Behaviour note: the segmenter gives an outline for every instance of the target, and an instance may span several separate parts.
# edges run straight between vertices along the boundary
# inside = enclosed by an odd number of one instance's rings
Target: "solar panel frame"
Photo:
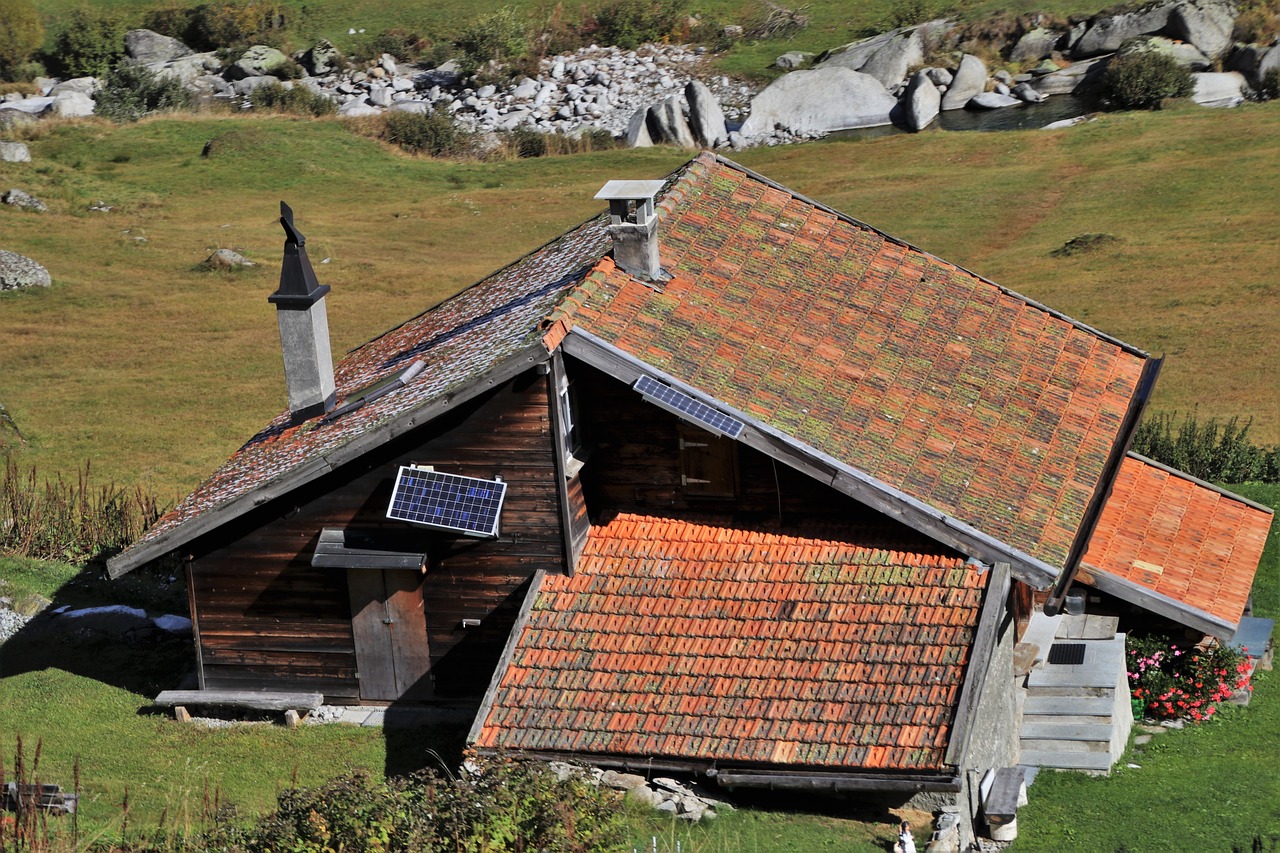
[[[386,514],[387,518],[479,538],[497,538],[501,512],[508,484],[500,480],[488,480],[409,466],[400,466]]]
[[[649,376],[643,375],[631,386],[648,401],[664,409],[717,435],[728,437],[736,440],[744,430],[745,423]]]

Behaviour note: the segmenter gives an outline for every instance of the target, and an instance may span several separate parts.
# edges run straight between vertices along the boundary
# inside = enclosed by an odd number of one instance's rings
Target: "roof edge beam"
[[[992,662],[1011,584],[1010,564],[999,562],[992,569],[974,638],[970,662],[963,684],[957,710],[944,760],[948,765],[963,766],[967,763],[972,735],[976,728],[978,709]]]
[[[478,711],[468,732],[466,739],[466,744],[474,744],[478,738],[491,711],[499,686],[512,659],[519,641],[529,620],[533,605],[540,592],[547,570],[539,569],[533,574],[530,586],[509,634],[501,657],[494,670]]]
[[[1229,641],[1236,633],[1238,625],[1155,591],[1134,582],[1088,566],[1082,566],[1076,580],[1128,602],[1225,641]]]
[[[737,440],[820,481],[886,515],[964,554],[989,563],[1008,562],[1017,578],[1038,589],[1046,589],[1060,574],[1055,568],[988,535],[912,497],[889,485],[779,431],[721,401],[707,395],[580,328],[573,327],[561,345],[567,353],[631,386],[642,375],[652,376],[691,396],[744,422],[747,426]]]

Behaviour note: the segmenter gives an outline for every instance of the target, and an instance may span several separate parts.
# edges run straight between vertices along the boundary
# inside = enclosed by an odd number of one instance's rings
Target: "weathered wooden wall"
[[[258,511],[211,542],[198,543],[189,571],[203,687],[265,690],[320,689],[328,698],[354,700],[360,696],[345,569],[312,569],[310,559],[322,527],[405,530],[406,525],[384,519],[398,465],[413,462],[464,475],[487,478],[500,476],[509,484],[499,540],[486,541],[415,529],[431,562],[423,587],[433,680],[430,690],[416,690],[418,696],[468,697],[482,694],[519,605],[519,592],[536,569],[561,570],[563,558],[545,378],[528,374],[365,458]],[[462,628],[463,619],[480,621],[479,628]]]
[[[826,516],[847,520],[865,517],[869,522],[882,516],[823,484],[743,445],[737,448],[738,497],[734,498],[711,497],[697,494],[698,489],[686,489],[681,482],[680,434],[688,438],[697,433],[675,416],[645,400],[630,387],[576,361],[569,366],[579,393],[586,446],[590,448],[590,458],[582,473],[589,509],[593,516],[610,511],[651,512],[665,510],[687,510],[775,517],[781,513],[785,521]]]

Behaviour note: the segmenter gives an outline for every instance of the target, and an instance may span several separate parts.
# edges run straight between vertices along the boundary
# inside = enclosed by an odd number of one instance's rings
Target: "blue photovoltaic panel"
[[[641,376],[632,387],[653,403],[703,427],[709,431],[735,439],[740,435],[744,428],[744,423],[705,404],[648,376]]]
[[[500,481],[474,478],[402,466],[399,472],[387,514],[388,518],[476,536],[497,537],[501,508],[507,485]]]

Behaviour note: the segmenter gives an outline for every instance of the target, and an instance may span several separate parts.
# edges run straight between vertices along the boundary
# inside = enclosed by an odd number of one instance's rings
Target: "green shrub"
[[[479,772],[443,777],[427,772],[379,783],[362,771],[339,778],[317,789],[292,789],[279,794],[277,811],[245,829],[236,821],[223,821],[196,846],[208,850],[274,851],[369,850],[465,850],[482,851],[551,850],[578,853],[619,849],[624,837],[620,799],[615,793],[592,785],[577,777],[562,781],[540,764],[498,759],[472,759]]]
[[[394,111],[384,114],[382,133],[383,139],[411,153],[419,153],[434,156],[460,156],[470,151],[470,138],[457,127],[451,116],[443,112],[417,113]]]
[[[337,104],[332,98],[322,93],[314,91],[302,85],[286,86],[280,83],[273,81],[258,86],[249,94],[249,101],[254,109],[317,117],[335,114],[337,110]]]
[[[390,55],[400,62],[415,62],[432,48],[432,42],[415,31],[398,27],[387,29],[370,37],[361,48],[359,55],[374,62],[384,53]]]
[[[136,121],[147,115],[160,112],[169,112],[189,108],[191,104],[191,94],[177,78],[157,75],[144,66],[121,62],[111,69],[104,80],[102,86],[93,96],[96,103],[96,114],[120,123]]]
[[[594,37],[602,43],[612,44],[627,49],[633,49],[645,43],[665,42],[682,27],[687,18],[688,6],[686,0],[612,0],[594,14]]]
[[[1103,95],[1111,102],[1122,109],[1158,109],[1163,99],[1189,97],[1194,92],[1194,79],[1190,71],[1166,54],[1144,50],[1139,50],[1129,53],[1115,55],[1106,68],[1102,80]]]
[[[463,55],[460,64],[464,72],[472,73],[491,63],[501,66],[526,56],[529,52],[528,25],[512,7],[504,7],[494,12],[480,16],[468,23],[454,43]]]
[[[1160,414],[1143,420],[1135,432],[1131,447],[1133,451],[1207,481],[1236,483],[1245,482],[1280,482],[1280,447],[1263,447],[1253,444],[1249,437],[1250,421],[1240,424],[1236,417],[1221,424],[1215,417],[1201,424],[1193,414],[1187,416],[1174,428],[1175,415]]]
[[[0,0],[0,80],[19,80],[19,72],[33,53],[41,44],[44,32],[36,8],[30,0]]]
[[[166,12],[170,26],[182,26],[183,36],[168,32],[197,50],[237,49],[256,44],[262,44],[281,49],[289,47],[286,29],[287,21],[284,4],[265,0],[247,0],[247,2],[218,2],[201,4],[188,12],[189,19],[184,25],[181,11]]]
[[[128,28],[122,19],[112,13],[92,11],[86,7],[72,11],[68,25],[58,34],[55,51],[57,60],[68,75],[73,77],[90,76],[103,77],[124,54],[124,37]]]
[[[1261,80],[1259,90],[1259,95],[1265,100],[1274,100],[1280,97],[1280,67],[1273,67],[1264,73]]]
[[[935,0],[894,0],[886,16],[877,27],[882,31],[886,31],[920,24],[937,18],[941,12],[941,5]]]

